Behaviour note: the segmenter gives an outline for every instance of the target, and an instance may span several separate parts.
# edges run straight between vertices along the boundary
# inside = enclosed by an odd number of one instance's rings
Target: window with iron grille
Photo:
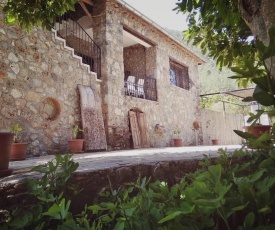
[[[174,85],[180,87],[184,89],[189,90],[189,78],[188,69],[187,67],[180,64],[174,61],[170,60],[170,81],[171,85]]]

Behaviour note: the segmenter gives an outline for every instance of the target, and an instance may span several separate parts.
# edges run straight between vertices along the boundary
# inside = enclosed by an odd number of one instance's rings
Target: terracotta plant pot
[[[181,138],[175,138],[173,139],[174,141],[174,147],[182,147],[183,146],[183,142]]]
[[[13,133],[5,132],[0,132],[0,177],[11,175],[12,172],[13,171],[8,169],[9,167],[10,153],[11,149],[11,145],[13,141],[14,134]]]
[[[71,139],[73,140],[69,140],[69,146],[70,152],[75,153],[80,153],[84,151],[82,151],[83,147],[84,139]]]
[[[216,139],[212,139],[211,142],[212,140],[212,145],[219,145],[219,141]]]
[[[245,126],[243,127],[245,131],[251,134],[252,134],[257,137],[261,136],[264,132],[270,133],[271,127],[273,126],[267,125],[257,125],[253,126],[250,130],[249,127],[251,126]]]
[[[27,144],[29,143],[12,143],[11,148],[10,160],[13,161],[25,160],[26,158],[26,152]]]

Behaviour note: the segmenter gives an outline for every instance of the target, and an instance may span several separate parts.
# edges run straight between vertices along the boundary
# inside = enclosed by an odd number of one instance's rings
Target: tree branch
[[[265,21],[264,20],[262,9],[262,1],[260,0],[238,0],[238,6],[242,17],[251,30],[255,37],[264,42],[265,44],[268,40],[268,35]]]

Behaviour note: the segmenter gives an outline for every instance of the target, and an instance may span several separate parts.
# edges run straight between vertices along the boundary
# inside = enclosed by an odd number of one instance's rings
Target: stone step
[[[74,53],[74,49],[66,45],[66,40],[62,38],[57,35],[57,31],[56,30],[52,28],[52,33],[53,31],[54,37],[55,39],[61,41],[63,43],[63,47],[68,50],[71,51],[73,57],[79,60],[80,64],[84,67],[86,68],[87,72],[93,75],[96,79],[96,81],[101,82],[101,80],[97,78],[97,73],[90,70],[90,65],[83,63],[83,61],[82,57],[79,56]]]

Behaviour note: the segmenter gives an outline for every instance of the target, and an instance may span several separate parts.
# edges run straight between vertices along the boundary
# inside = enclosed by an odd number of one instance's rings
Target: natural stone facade
[[[202,61],[196,56],[152,25],[114,0],[97,5],[94,16],[99,15],[95,24],[95,31],[103,31],[95,36],[97,40],[106,41],[101,47],[103,55],[102,65],[103,95],[103,103],[105,111],[109,111],[105,115],[105,124],[116,126],[129,126],[128,111],[133,108],[138,108],[147,115],[150,147],[161,147],[170,146],[173,136],[173,130],[180,130],[183,138],[184,145],[196,145],[196,140],[192,130],[194,121],[199,121],[199,94],[198,73],[197,64]],[[138,70],[132,69],[137,74],[141,74],[145,77],[150,76],[156,79],[157,83],[158,101],[151,101],[124,95],[124,70],[124,66],[131,65],[131,60],[124,58],[129,58],[129,50],[132,49],[132,54],[137,53],[140,57],[141,53],[141,49],[137,49],[141,45],[123,49],[123,32],[124,28],[130,29],[153,44],[150,48],[142,47],[144,51],[146,63],[139,63],[141,68]],[[191,84],[189,91],[170,85],[169,62],[170,57],[188,67]],[[155,132],[157,125],[162,127],[162,133]],[[109,139],[112,134],[109,128]],[[146,66],[144,74],[144,65]]]
[[[21,136],[21,140],[28,142],[28,155],[37,156],[52,153],[69,151],[67,142],[70,138],[73,125],[81,123],[79,94],[77,88],[78,84],[90,85],[101,97],[102,103],[102,110],[108,143],[111,147],[126,148],[131,147],[128,112],[133,108],[146,113],[150,147],[162,147],[171,146],[174,130],[180,130],[184,145],[194,145],[202,143],[202,134],[201,129],[194,133],[194,122],[200,124],[198,63],[203,62],[200,58],[170,37],[162,30],[114,0],[107,1],[95,0],[92,13],[94,19],[92,31],[93,39],[101,49],[101,68],[102,82],[97,81],[95,74],[88,73],[87,68],[81,65],[80,60],[74,57],[71,51],[65,48],[63,42],[56,39],[52,32],[39,29],[35,29],[29,34],[14,26],[5,25],[3,21],[4,15],[0,12],[0,125],[0,129],[4,129],[15,123],[20,123],[24,130]],[[124,74],[125,70],[140,78],[150,77],[156,79],[157,101],[152,101],[124,95]],[[189,71],[190,83],[190,90],[185,90],[170,84],[170,68],[169,63],[171,59],[187,67]],[[139,39],[143,40],[150,46],[134,45],[123,48],[124,30],[135,32]]]
[[[140,45],[135,45],[128,47],[124,48],[123,58],[124,60],[124,69],[125,71],[129,71],[131,75],[132,75],[143,78],[146,77],[146,49],[144,46]]]
[[[63,42],[56,40],[52,32],[39,29],[35,29],[30,33],[24,32],[16,26],[9,26],[4,23],[4,15],[1,11],[0,16],[0,112],[0,130],[5,129],[13,124],[18,123],[24,128],[20,135],[22,141],[28,142],[28,155],[36,156],[61,152],[63,153],[68,151],[68,141],[71,137],[71,133],[73,125],[81,123],[80,113],[79,96],[77,89],[77,84],[92,85],[92,88],[96,89],[96,77],[88,72],[86,67],[81,66],[79,59],[74,58],[71,51],[64,48]]]

